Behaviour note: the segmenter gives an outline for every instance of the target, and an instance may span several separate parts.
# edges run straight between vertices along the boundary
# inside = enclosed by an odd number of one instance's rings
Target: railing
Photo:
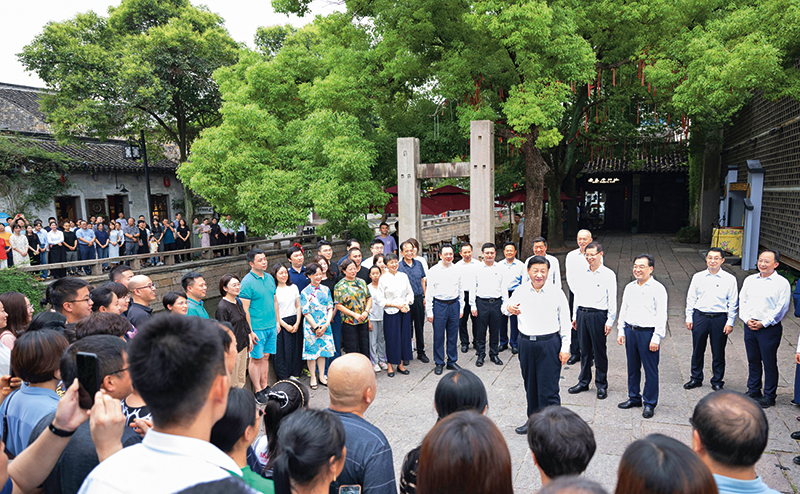
[[[122,263],[129,262],[131,267],[135,271],[141,269],[142,262],[155,257],[163,257],[165,265],[170,266],[175,264],[176,256],[182,256],[189,255],[193,260],[193,254],[202,253],[202,260],[212,260],[217,251],[235,250],[242,248],[248,250],[260,245],[268,254],[281,250],[281,243],[285,242],[294,243],[300,243],[304,248],[308,247],[315,248],[318,237],[314,235],[302,235],[290,237],[272,239],[264,238],[254,239],[239,243],[232,243],[212,246],[142,254],[119,256],[111,258],[93,259],[79,261],[25,266],[20,266],[19,270],[27,272],[35,272],[48,271],[56,269],[65,269],[91,267],[91,275],[98,276],[103,274],[102,265],[110,263]],[[233,256],[227,256],[226,259],[235,259],[239,257],[244,257],[244,253]],[[345,243],[341,241],[332,241],[332,244]],[[84,274],[83,270],[78,269],[80,275]]]

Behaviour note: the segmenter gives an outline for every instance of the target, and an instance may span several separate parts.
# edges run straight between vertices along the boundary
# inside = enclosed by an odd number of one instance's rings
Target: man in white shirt
[[[502,306],[506,303],[508,294],[504,277],[504,271],[495,263],[496,249],[494,243],[486,243],[482,245],[483,263],[475,270],[476,282],[474,288],[470,290],[470,304],[472,308],[472,315],[478,319],[475,326],[476,366],[481,368],[484,364],[486,353],[486,332],[488,326],[489,332],[489,350],[490,360],[497,365],[504,365],[498,354],[500,328],[503,322]]]
[[[497,263],[505,272],[504,275],[509,298],[513,293],[522,283],[527,276],[525,266],[523,262],[516,258],[516,245],[512,242],[506,242],[503,247],[504,260]],[[516,316],[508,316],[504,315],[499,338],[499,353],[507,350],[510,344],[512,350],[512,354],[518,354],[518,322]],[[509,336],[509,324],[510,326],[510,339]]]
[[[458,353],[458,335],[459,321],[464,311],[464,301],[460,278],[459,268],[453,264],[454,254],[454,249],[452,245],[446,244],[441,247],[441,261],[429,270],[425,302],[427,319],[433,326],[433,353],[435,365],[435,375],[441,375],[445,364],[443,349],[446,345],[447,361],[446,365],[448,370],[456,370],[461,368],[457,365]]]
[[[508,314],[517,315],[519,320],[520,366],[526,391],[527,407],[527,417],[549,405],[560,405],[559,384],[561,366],[568,361],[571,333],[570,316],[566,297],[562,291],[557,289],[547,282],[549,266],[547,260],[540,256],[535,256],[527,263],[527,269],[531,283],[519,287],[508,301],[503,303],[503,311]],[[527,434],[527,419],[525,424],[517,428],[516,432],[521,435]]]
[[[788,310],[791,293],[791,287],[788,281],[775,271],[780,262],[780,253],[776,250],[767,249],[760,254],[757,263],[759,273],[745,278],[739,297],[740,308],[739,317],[744,323],[744,340],[749,370],[747,394],[765,408],[775,405],[778,379],[777,351],[782,335],[782,320]],[[764,377],[762,394],[762,364]]]
[[[578,273],[583,272],[586,268],[586,264],[584,256],[586,246],[593,241],[592,235],[590,231],[585,229],[579,231],[577,235],[577,243],[579,248],[569,252],[566,257],[565,263],[567,283],[570,291],[569,298],[570,311],[573,311],[574,299],[574,294],[579,287],[579,283],[577,279]],[[568,362],[569,366],[576,363],[580,360],[580,353],[579,340],[576,329],[572,332],[572,342],[570,350],[571,356]]]
[[[459,322],[459,334],[461,345],[461,352],[465,354],[468,350],[470,342],[469,332],[467,326],[468,321],[471,319],[472,323],[472,331],[473,335],[472,339],[473,345],[476,349],[475,341],[476,317],[472,315],[470,300],[470,290],[474,290],[476,282],[475,276],[476,270],[481,263],[477,260],[473,259],[473,249],[470,243],[465,242],[460,245],[460,252],[462,259],[455,265],[458,267],[460,275],[460,283],[463,290],[465,305],[462,317]]]
[[[608,364],[606,337],[611,331],[616,317],[617,303],[617,280],[614,272],[603,265],[603,246],[597,242],[592,242],[585,247],[585,257],[587,264],[586,270],[577,277],[580,281],[580,288],[575,296],[572,325],[576,329],[581,340],[581,369],[578,384],[568,389],[569,394],[576,394],[588,390],[592,377],[591,367],[594,362],[596,369],[595,383],[598,399],[606,399],[608,384],[607,378]]]
[[[618,321],[618,343],[625,346],[627,358],[628,390],[629,399],[617,406],[623,409],[639,407],[644,403],[643,418],[652,418],[658,401],[659,388],[659,377],[658,372],[660,341],[666,334],[668,296],[665,287],[652,277],[655,260],[650,254],[641,254],[635,258],[633,268],[634,281],[628,284],[624,291]],[[645,382],[644,391],[640,395],[641,375],[642,367],[645,373]]]
[[[713,247],[706,254],[707,269],[697,273],[693,277],[687,294],[685,314],[686,320],[686,328],[692,332],[693,350],[691,364],[691,379],[683,385],[686,390],[702,386],[703,378],[704,357],[707,341],[710,337],[711,343],[713,376],[711,380],[712,389],[716,391],[723,389],[725,368],[725,349],[728,335],[732,332],[738,305],[738,285],[735,277],[721,269],[724,259],[724,254],[721,248]]]
[[[562,287],[560,265],[558,259],[554,256],[547,254],[547,249],[548,245],[547,240],[543,237],[535,237],[533,240],[533,248],[534,256],[541,256],[546,258],[550,264],[548,279],[548,282],[552,283],[556,288],[561,289]],[[523,284],[529,283],[530,281],[526,270],[524,277]],[[533,256],[524,261],[524,265],[527,266],[527,264]]]
[[[80,489],[81,494],[135,493],[164,494],[177,492],[197,484],[242,475],[242,471],[232,459],[209,442],[212,427],[225,413],[230,385],[230,379],[225,366],[222,333],[216,321],[169,314],[159,316],[141,328],[128,347],[128,369],[135,387],[147,404],[155,426],[147,432],[141,444],[128,447],[104,460],[87,477]]]
[[[365,259],[361,262],[361,266],[369,270],[373,265],[374,261],[374,256],[379,254],[383,254],[384,248],[384,244],[383,240],[378,237],[373,240],[370,244],[370,255]]]

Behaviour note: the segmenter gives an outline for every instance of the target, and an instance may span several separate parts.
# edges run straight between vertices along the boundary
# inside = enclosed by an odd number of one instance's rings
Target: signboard
[[[198,214],[208,215],[209,214],[213,214],[213,207],[200,207],[196,210]]]

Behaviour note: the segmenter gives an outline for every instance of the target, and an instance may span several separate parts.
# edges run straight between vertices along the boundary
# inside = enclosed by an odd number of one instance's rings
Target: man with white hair
[[[569,295],[569,304],[570,312],[573,312],[574,296],[580,286],[579,279],[580,273],[584,272],[586,268],[585,251],[586,246],[593,241],[592,235],[589,230],[582,229],[577,234],[577,240],[578,248],[568,253],[565,260],[567,281],[570,292]],[[569,366],[580,361],[581,355],[577,330],[573,328],[572,333],[570,352],[571,355],[567,363]]]

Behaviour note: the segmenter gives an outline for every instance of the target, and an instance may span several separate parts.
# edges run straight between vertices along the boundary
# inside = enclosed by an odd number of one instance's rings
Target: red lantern
[[[164,176],[163,180],[165,187],[170,187],[170,178],[166,176]]]

